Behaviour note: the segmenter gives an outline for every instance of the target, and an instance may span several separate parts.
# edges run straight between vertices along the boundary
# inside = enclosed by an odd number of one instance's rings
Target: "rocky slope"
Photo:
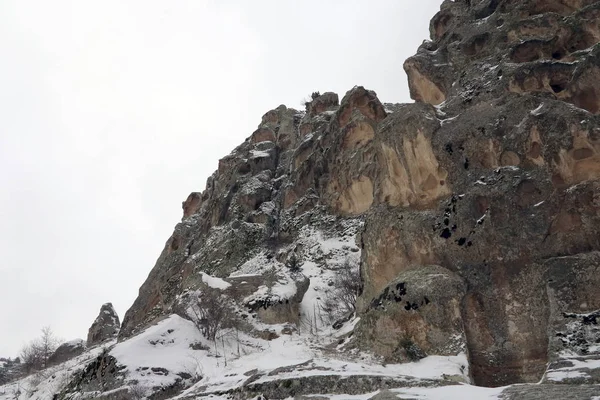
[[[373,92],[358,86],[347,93],[340,103],[333,92],[316,97],[303,113],[282,106],[265,114],[256,132],[221,162],[202,193],[192,193],[183,204],[184,216],[125,318],[121,338],[172,311],[178,295],[189,289],[197,289],[200,270],[228,280],[257,254],[281,264],[294,255],[302,262],[306,251],[298,242],[302,229],[312,227],[342,235],[348,223],[359,227],[357,233],[363,289],[358,304],[359,323],[353,344],[395,362],[407,359],[402,343],[412,343],[425,354],[453,355],[467,349],[473,379],[477,384],[494,385],[537,381],[565,345],[570,313],[583,315],[600,309],[598,262],[598,181],[600,170],[598,114],[599,110],[600,3],[593,1],[446,1],[431,23],[431,37],[405,65],[414,104],[384,106]],[[325,260],[318,268],[336,269]]]
[[[333,392],[383,399],[435,394],[437,390],[469,397],[473,392],[447,386],[459,381],[493,387],[518,383],[544,383],[476,393],[505,398],[583,398],[599,394],[600,343],[599,315],[600,209],[600,2],[584,0],[446,0],[431,23],[431,36],[405,64],[414,104],[383,104],[372,91],[356,86],[340,99],[334,92],[315,96],[303,112],[282,106],[266,113],[255,132],[223,160],[202,191],[192,193],[183,203],[183,215],[122,323],[116,347],[109,347],[61,392],[64,399],[83,393],[116,395],[142,381],[153,398],[221,396],[282,398]],[[360,386],[349,384],[347,376],[360,377]],[[420,365],[435,370],[427,374],[417,374]],[[266,351],[269,362],[255,354]],[[142,360],[132,355],[150,354]]]

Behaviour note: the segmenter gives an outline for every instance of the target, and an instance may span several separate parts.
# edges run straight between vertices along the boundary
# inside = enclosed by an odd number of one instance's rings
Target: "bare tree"
[[[37,340],[33,340],[22,348],[20,353],[20,357],[22,361],[22,366],[23,370],[27,375],[42,368],[42,362],[41,357],[40,346]]]
[[[355,312],[356,306],[356,301],[361,290],[362,286],[358,267],[353,265],[347,257],[342,267],[338,270],[331,289],[321,307],[322,310],[327,313],[330,320],[334,321],[339,318],[347,316]]]
[[[193,316],[193,321],[195,325],[206,338],[216,343],[217,336],[222,329],[233,326],[234,316],[233,310],[219,289],[211,288],[207,288],[201,292],[196,301],[192,304],[191,309]]]
[[[42,334],[39,340],[39,344],[41,353],[41,357],[43,365],[42,368],[46,368],[48,365],[48,360],[55,351],[59,344],[59,340],[55,335],[50,327],[46,326],[47,327],[42,328]]]
[[[57,348],[59,341],[50,327],[44,327],[40,337],[31,341],[22,348],[20,355],[23,367],[25,373],[30,374],[29,373],[43,369],[47,367],[49,358]]]

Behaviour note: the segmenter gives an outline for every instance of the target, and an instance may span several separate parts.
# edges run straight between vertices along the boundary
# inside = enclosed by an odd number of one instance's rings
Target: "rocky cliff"
[[[563,349],[586,357],[598,353],[595,313],[600,307],[600,273],[600,118],[600,2],[589,0],[446,0],[431,23],[431,36],[405,64],[414,104],[383,104],[372,91],[356,86],[340,99],[332,92],[317,96],[301,111],[281,106],[266,113],[250,137],[222,160],[202,192],[193,192],[183,203],[183,215],[122,323],[120,341],[174,313],[190,318],[189,308],[200,292],[214,289],[235,309],[247,334],[278,336],[290,331],[342,324],[355,309],[359,319],[344,349],[372,352],[386,362],[402,362],[430,355],[468,355],[471,378],[477,385],[492,386],[541,380],[549,363],[559,363]],[[354,307],[337,309],[328,306],[335,297],[340,275],[359,269],[359,295]]]

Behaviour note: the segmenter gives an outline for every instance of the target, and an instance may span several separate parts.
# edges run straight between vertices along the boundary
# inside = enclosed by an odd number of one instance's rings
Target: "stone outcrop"
[[[97,345],[117,337],[120,329],[120,320],[112,304],[110,303],[106,303],[101,306],[99,314],[89,329],[87,339],[87,346],[89,347]]]
[[[78,339],[66,342],[59,345],[52,355],[49,357],[48,362],[50,365],[54,365],[62,363],[75,357],[83,353],[87,349],[86,342],[82,339]]]
[[[585,318],[600,308],[598,264],[600,248],[600,45],[600,2],[588,0],[513,0],[445,1],[431,23],[431,36],[405,64],[414,104],[382,104],[373,91],[355,86],[341,100],[332,92],[313,98],[305,112],[281,106],[266,113],[250,138],[219,162],[218,170],[208,179],[204,192],[193,192],[183,204],[183,215],[135,301],[124,317],[120,338],[128,337],[162,316],[176,311],[181,294],[203,289],[202,273],[230,282],[224,294],[265,324],[297,323],[305,293],[314,293],[310,279],[294,266],[308,261],[325,270],[333,261],[315,253],[302,240],[306,227],[336,236],[354,235],[359,249],[362,290],[355,308],[361,318],[349,345],[372,352],[389,362],[404,361],[432,354],[451,355],[464,351],[468,354],[472,379],[478,385],[495,386],[518,382],[539,382],[548,364],[557,361],[562,350],[593,351],[564,339],[573,328],[571,314]],[[245,297],[263,287],[267,295],[251,304]],[[283,287],[293,288],[288,296],[271,297]],[[352,257],[351,245],[340,251],[342,257]],[[250,271],[256,278],[235,281]],[[289,272],[272,272],[284,264]],[[252,308],[256,303],[264,307],[260,312]],[[264,256],[257,265],[250,262]]]

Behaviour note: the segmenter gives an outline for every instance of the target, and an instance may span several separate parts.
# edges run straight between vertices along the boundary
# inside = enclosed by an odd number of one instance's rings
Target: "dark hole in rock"
[[[552,58],[555,59],[560,60],[563,56],[562,52],[558,51],[556,51],[552,53]]]
[[[471,242],[473,241],[468,241],[467,243],[467,247],[471,247],[473,243]]]
[[[445,228],[439,236],[445,239],[449,239],[452,235],[452,234],[450,230],[451,229]]]
[[[499,78],[503,76],[503,71],[500,69],[497,74],[497,75]]]
[[[476,7],[475,8],[475,16],[480,19],[483,19],[488,17],[494,13],[498,7],[499,3],[500,5],[500,0],[489,0],[486,2],[480,2],[480,4]]]
[[[457,240],[457,244],[460,246],[463,246],[466,242],[466,238],[462,237]]]
[[[451,221],[447,218],[444,219],[444,223],[447,227],[448,226],[450,222]]]
[[[550,86],[552,90],[554,93],[558,93],[562,92],[566,89],[566,85],[564,84],[557,83],[555,84],[550,84]]]
[[[447,152],[451,155],[453,154],[453,150],[452,143],[447,143],[449,144],[446,144],[445,148],[446,152]]]
[[[429,301],[428,297],[425,296],[424,298],[424,302],[427,306],[430,302],[430,299]]]
[[[396,285],[396,290],[397,290],[399,295],[406,295],[406,286],[405,282],[401,282]]]
[[[505,24],[503,23],[505,22],[504,19],[500,18],[496,21],[496,26],[499,27],[500,27]]]
[[[457,224],[453,225],[451,229],[453,230],[451,231],[455,232],[457,229],[457,225],[455,225]]]
[[[466,170],[468,170],[470,165],[469,159],[467,158],[466,157],[464,164],[465,171]]]
[[[249,164],[245,163],[239,166],[238,171],[241,175],[249,173],[251,170],[251,168]]]

